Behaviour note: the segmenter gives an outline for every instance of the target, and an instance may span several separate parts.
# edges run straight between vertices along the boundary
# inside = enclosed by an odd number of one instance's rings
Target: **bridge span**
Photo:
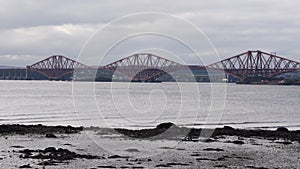
[[[146,53],[135,54],[121,59],[101,67],[91,67],[61,55],[55,55],[33,64],[24,68],[0,69],[0,79],[18,79],[20,80],[33,79],[64,80],[72,80],[74,71],[82,71],[96,69],[100,76],[104,76],[107,80],[111,79],[113,75],[118,74],[123,76],[133,81],[151,81],[178,71],[189,71],[194,72],[199,71],[206,72],[206,78],[208,78],[207,72],[214,71],[224,72],[225,75],[233,76],[241,81],[247,77],[255,76],[272,77],[281,74],[300,70],[300,63],[283,57],[257,50],[258,51],[248,51],[228,58],[206,66],[200,65],[184,65],[154,54]]]

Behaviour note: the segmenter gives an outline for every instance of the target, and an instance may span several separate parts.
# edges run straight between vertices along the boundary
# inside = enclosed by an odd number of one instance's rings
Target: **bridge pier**
[[[0,79],[3,80],[24,80],[28,79],[26,77],[26,69],[18,68],[13,68],[11,69],[0,69]]]

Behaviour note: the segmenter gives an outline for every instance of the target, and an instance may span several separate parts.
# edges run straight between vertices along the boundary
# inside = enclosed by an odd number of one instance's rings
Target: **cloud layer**
[[[76,59],[81,49],[91,35],[106,24],[120,17],[141,12],[161,12],[171,14],[187,20],[202,30],[215,46],[222,59],[248,50],[259,49],[268,52],[276,52],[280,55],[299,61],[300,57],[300,51],[298,47],[300,43],[300,3],[296,0],[281,1],[277,0],[248,0],[242,1],[238,0],[222,1],[213,0],[209,1],[173,1],[169,0],[161,2],[146,0],[110,1],[106,0],[102,1],[91,0],[83,1],[78,0],[56,1],[48,1],[28,0],[24,1],[12,0],[1,0],[0,13],[0,65],[9,65],[22,66],[29,65],[37,61],[54,54],[61,54]],[[150,48],[153,43],[153,48],[161,47],[177,54],[186,64],[200,64],[189,51],[183,50],[170,42],[148,36],[133,39],[111,53],[111,58],[106,60],[106,62],[112,61],[136,50],[141,50],[145,48]],[[150,27],[156,25],[160,25],[155,29],[180,33],[195,44],[199,39],[190,33],[190,28],[182,27],[171,27],[172,23],[158,18],[145,18],[142,23],[140,20],[116,24],[114,29],[106,32],[107,38],[115,36],[117,32],[129,30],[140,30],[146,25]],[[210,58],[207,62],[217,61],[209,47],[203,48],[196,53],[203,57]],[[201,39],[198,45],[203,45]],[[100,46],[105,46],[105,44],[96,44]]]

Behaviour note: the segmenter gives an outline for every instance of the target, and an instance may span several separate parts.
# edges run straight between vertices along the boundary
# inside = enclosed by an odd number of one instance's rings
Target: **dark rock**
[[[96,166],[99,168],[117,168],[114,166]]]
[[[43,151],[44,153],[51,152],[55,152],[56,150],[56,148],[54,147],[47,147],[49,148],[45,148]]]
[[[190,129],[189,133],[187,135],[183,140],[184,141],[199,141],[194,139],[198,139],[202,130],[201,129],[197,129],[191,128],[193,129]]]
[[[289,130],[287,128],[283,127],[278,127],[276,131],[279,132],[289,132]]]
[[[49,147],[42,150],[28,150],[30,149],[21,150],[18,152],[26,155],[20,156],[20,158],[24,158],[41,159],[49,159],[51,164],[52,163],[54,162],[50,160],[60,160],[58,161],[72,160],[76,158],[87,159],[100,159],[100,157],[99,156],[80,154],[70,151],[67,149],[63,149],[61,148],[57,149],[53,147]]]
[[[223,149],[217,148],[208,148],[204,149],[204,151],[225,151]]]
[[[165,164],[160,164],[158,165],[154,166],[156,167],[172,167],[172,166]]]
[[[171,163],[167,163],[167,165],[172,166],[189,166],[191,164],[183,163],[177,163],[173,162]]]
[[[46,134],[45,137],[48,138],[56,138],[58,137],[53,134],[51,132],[50,134]]]
[[[196,157],[201,156],[199,153],[194,153],[190,155]]]
[[[113,156],[109,156],[108,159],[123,158],[124,157],[117,155],[111,155]]]
[[[100,157],[99,156],[91,155],[78,155],[77,159],[78,158],[91,159],[100,159]],[[103,157],[102,159],[104,159]]]
[[[172,126],[174,125],[174,126],[176,125],[170,122],[166,122],[168,123],[162,123],[156,126],[157,129],[168,129]]]
[[[254,159],[244,156],[234,156],[236,157],[233,156],[232,158],[240,159],[247,160],[252,160]]]
[[[133,152],[141,152],[137,149],[128,149],[124,151]]]
[[[240,140],[236,140],[231,142],[234,144],[240,144],[238,145],[246,144],[242,141]]]
[[[292,144],[292,142],[288,141],[276,141],[278,142],[274,142],[277,143],[287,145]]]
[[[0,125],[0,134],[22,134],[20,135],[29,134],[37,134],[56,133],[61,133],[66,134],[77,133],[83,130],[83,127],[62,126],[45,126],[40,124],[36,125],[28,125],[12,124],[8,125],[2,124],[4,125]]]
[[[215,160],[217,161],[224,161],[225,159],[225,157],[220,157]]]
[[[230,126],[224,126],[223,129],[226,130],[236,130],[232,127]]]
[[[172,147],[162,146],[164,147],[160,147],[160,149],[174,149]]]
[[[14,145],[16,146],[9,146],[12,148],[25,148],[22,146]]]
[[[184,128],[184,129],[179,127],[172,123],[163,123],[158,125],[156,126],[158,127],[150,129],[132,130],[119,128],[113,129],[119,133],[129,137],[138,138],[142,138],[161,139],[175,139],[180,140],[179,136],[180,137],[185,136],[189,130],[190,129]]]
[[[176,150],[182,151],[187,149],[182,148],[177,148]]]
[[[190,166],[190,164],[188,163],[180,163],[170,162],[172,163],[162,164],[156,165],[156,167],[166,167],[179,166]]]
[[[67,143],[66,143],[63,145],[72,146],[74,145]]]
[[[23,149],[25,150],[20,150],[19,152],[24,154],[27,155],[32,155],[32,152],[34,151],[27,149]]]
[[[203,161],[224,161],[225,159],[226,158],[222,157],[216,159],[203,157],[199,157],[201,158],[196,158],[196,159],[198,162]]]
[[[19,168],[33,168],[29,165],[31,164],[29,164],[25,165],[19,166]]]

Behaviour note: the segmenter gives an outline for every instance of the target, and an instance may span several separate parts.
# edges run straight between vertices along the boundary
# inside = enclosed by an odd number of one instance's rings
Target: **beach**
[[[92,127],[84,128],[80,127],[62,126],[24,125],[0,125],[1,134],[0,139],[1,150],[0,157],[1,168],[52,168],[56,169],[69,168],[177,168],[283,168],[300,168],[300,131],[290,131],[285,128],[280,128],[275,131],[267,130],[252,130],[236,129],[229,127],[225,127],[212,130],[189,129],[182,127],[178,127],[171,123],[159,124],[156,128],[140,130],[114,129]],[[201,131],[200,137],[196,138],[199,131]]]

